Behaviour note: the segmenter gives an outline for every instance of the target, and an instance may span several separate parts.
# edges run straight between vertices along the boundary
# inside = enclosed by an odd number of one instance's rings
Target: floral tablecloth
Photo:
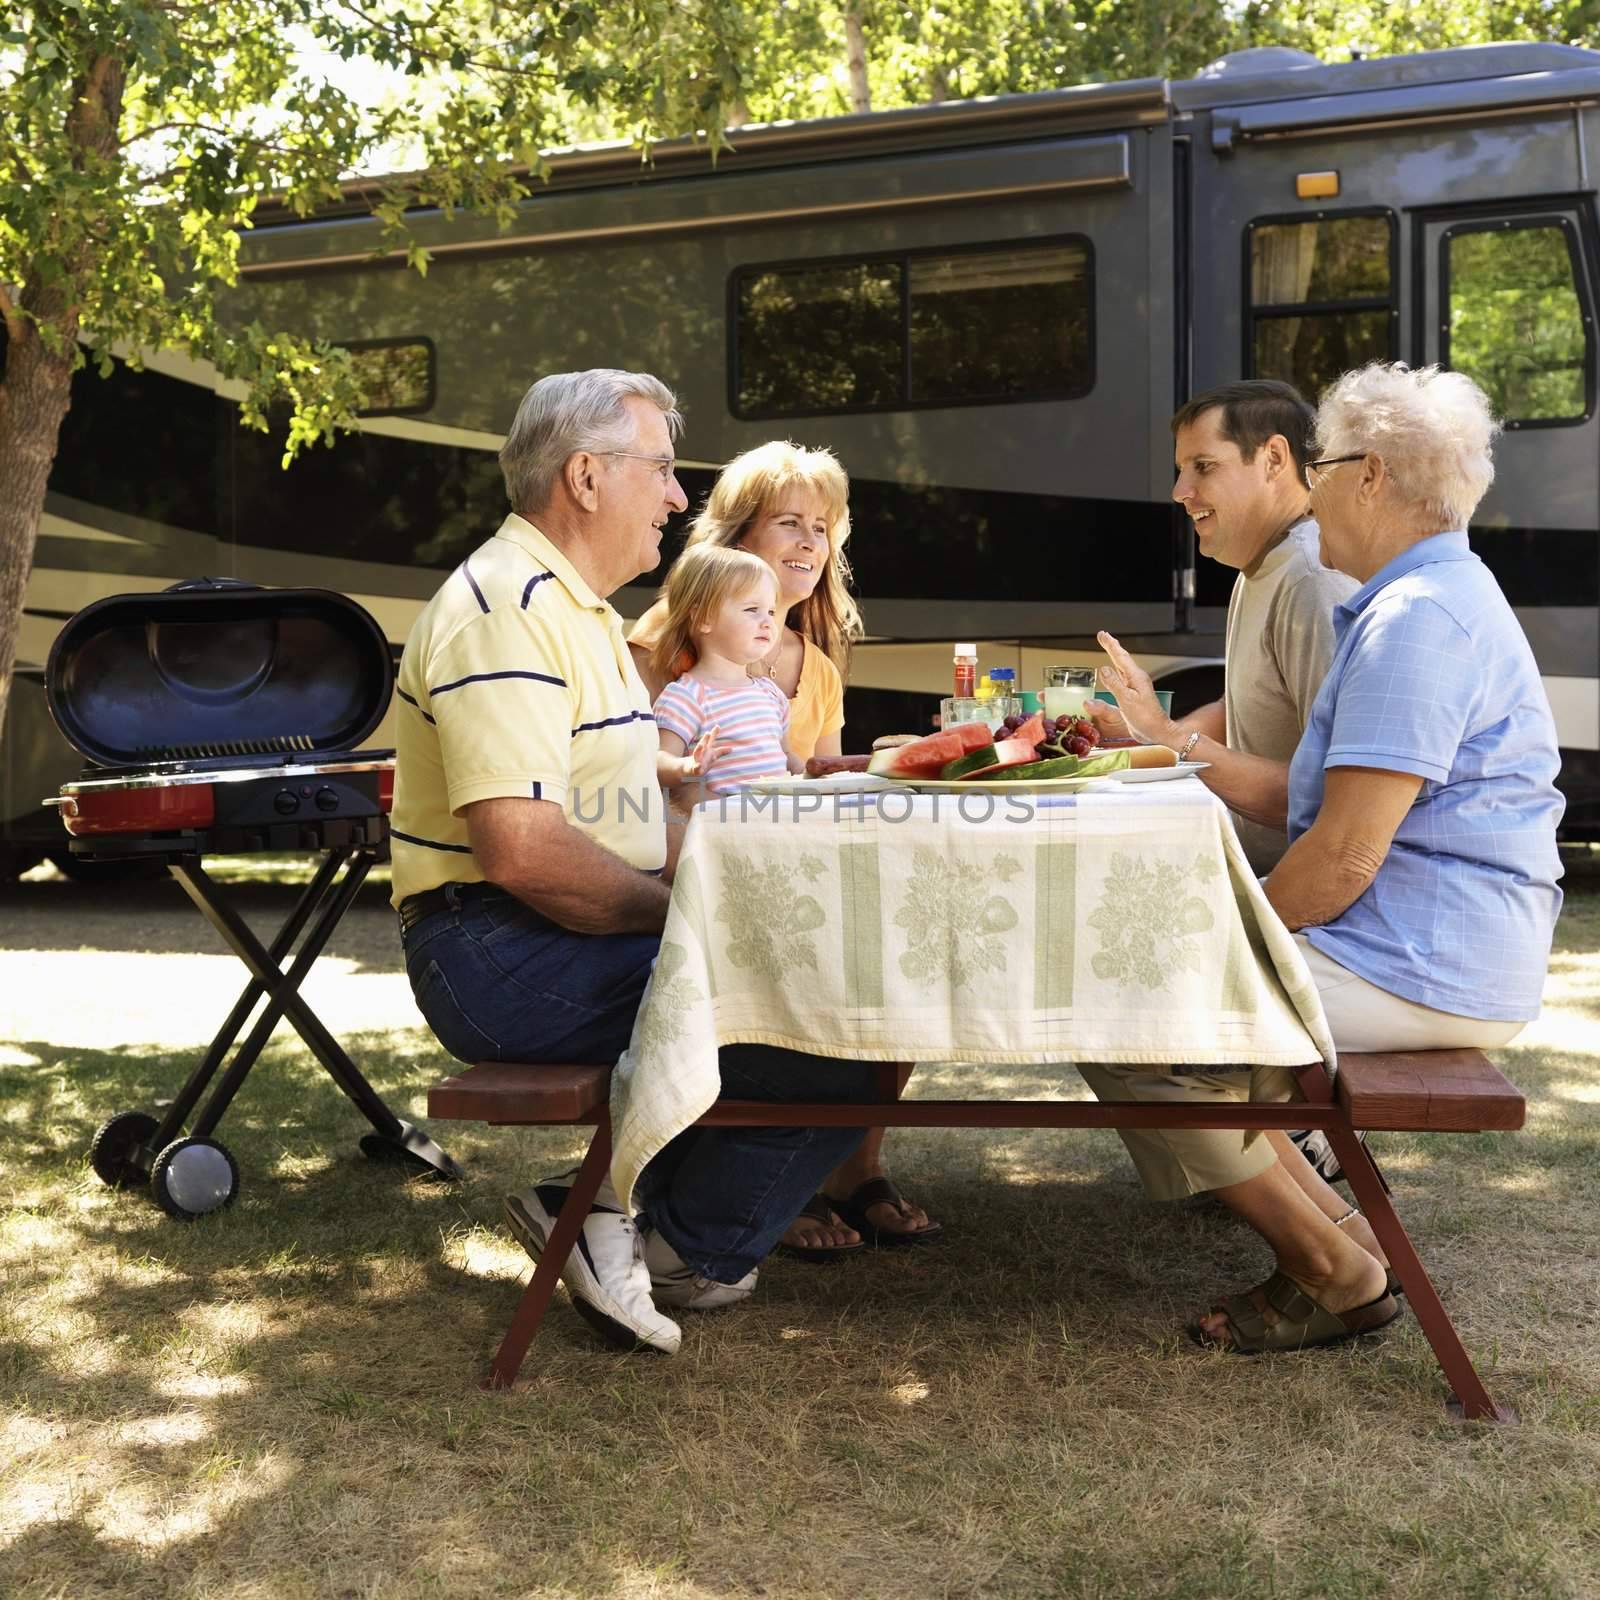
[[[1294,941],[1268,905],[1223,807],[1195,778],[1042,798],[935,795],[736,795],[697,810],[683,846],[659,957],[612,1087],[613,1182],[625,1205],[647,1160],[718,1098],[718,1046],[754,1042],[847,1059],[1000,1063],[1093,1062],[1198,1067],[1282,1068],[1336,1058],[1313,981]]]

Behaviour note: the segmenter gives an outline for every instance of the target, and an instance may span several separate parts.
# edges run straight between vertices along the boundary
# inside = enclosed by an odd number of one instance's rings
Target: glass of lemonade
[[[1061,666],[1047,666],[1044,670],[1043,706],[1046,717],[1052,720],[1063,715],[1081,718],[1085,701],[1093,697],[1096,686],[1096,669]]]

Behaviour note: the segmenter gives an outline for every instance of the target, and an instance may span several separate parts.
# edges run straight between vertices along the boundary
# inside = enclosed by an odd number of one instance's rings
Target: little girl
[[[667,618],[651,654],[652,666],[668,682],[653,706],[659,735],[658,780],[669,790],[697,778],[712,795],[730,792],[753,778],[804,770],[785,750],[790,708],[783,693],[769,677],[750,677],[746,664],[765,657],[777,636],[777,579],[767,563],[744,550],[702,544],[685,550],[671,570],[665,588]]]

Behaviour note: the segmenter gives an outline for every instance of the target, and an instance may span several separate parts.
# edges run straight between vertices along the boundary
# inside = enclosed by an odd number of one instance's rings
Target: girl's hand
[[[1101,684],[1117,694],[1117,709],[1129,734],[1146,742],[1176,746],[1180,742],[1175,725],[1162,710],[1155,694],[1152,680],[1114,636],[1103,630],[1096,637],[1110,660],[1098,670]],[[1109,719],[1089,713],[1104,735],[1110,734]]]
[[[711,765],[732,753],[734,747],[729,743],[716,743],[718,728],[714,725],[704,733],[684,757],[684,778],[701,777]]]

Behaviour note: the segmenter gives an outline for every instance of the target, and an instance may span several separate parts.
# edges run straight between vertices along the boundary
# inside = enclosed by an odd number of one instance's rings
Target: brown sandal
[[[776,1253],[813,1264],[830,1264],[864,1249],[866,1244],[862,1238],[851,1244],[803,1246],[780,1242],[775,1248]],[[819,1191],[802,1207],[795,1220],[807,1218],[829,1227],[839,1225],[842,1220],[836,1213],[836,1208],[826,1195]]]
[[[1338,1344],[1380,1330],[1401,1316],[1401,1309],[1387,1289],[1370,1302],[1341,1313],[1325,1309],[1283,1272],[1276,1272],[1257,1290],[1227,1296],[1214,1308],[1227,1316],[1228,1340],[1215,1339],[1198,1322],[1187,1325],[1188,1336],[1198,1345],[1242,1356],[1278,1351],[1296,1351]],[[1263,1294],[1267,1306],[1278,1313],[1278,1321],[1269,1323],[1250,1297],[1256,1292]]]
[[[886,1177],[877,1177],[861,1183],[846,1200],[831,1199],[829,1203],[845,1223],[860,1233],[864,1242],[875,1248],[890,1248],[933,1243],[943,1238],[943,1225],[930,1221],[926,1227],[911,1231],[897,1231],[881,1229],[871,1222],[868,1213],[873,1205],[888,1204],[904,1215],[910,1210],[894,1182]]]

